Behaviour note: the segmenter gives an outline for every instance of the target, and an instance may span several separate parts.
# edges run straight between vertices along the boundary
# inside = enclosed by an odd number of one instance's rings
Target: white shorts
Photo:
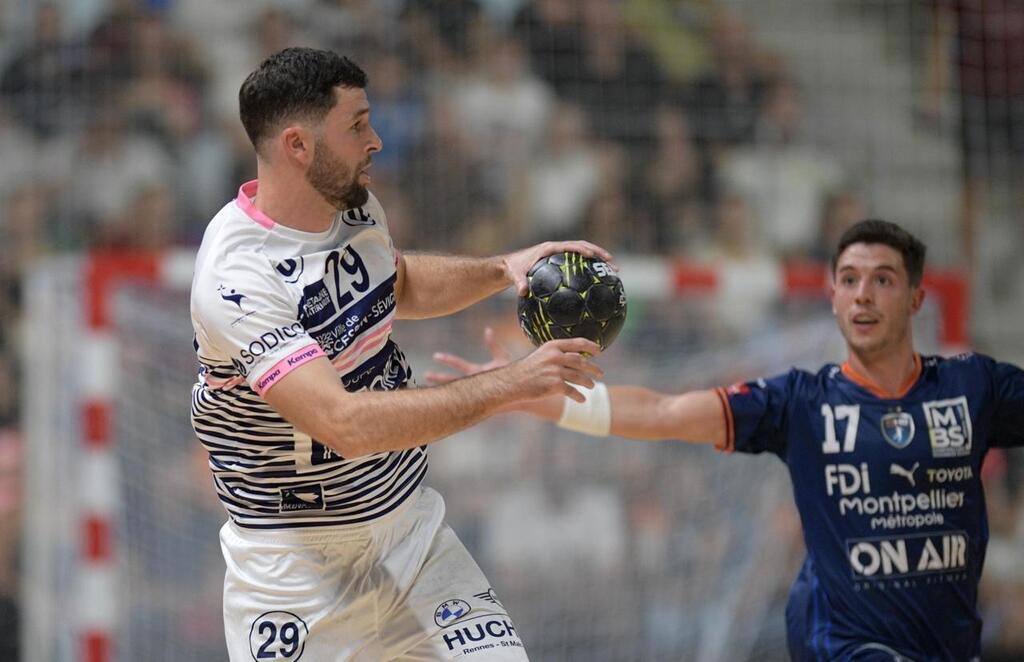
[[[276,662],[355,662],[461,660],[468,662],[528,660],[514,625],[471,555],[444,521],[444,502],[436,491],[423,487],[396,511],[365,525],[255,532],[226,523],[219,536],[227,568],[224,589],[224,616],[227,645],[231,662],[272,660]]]

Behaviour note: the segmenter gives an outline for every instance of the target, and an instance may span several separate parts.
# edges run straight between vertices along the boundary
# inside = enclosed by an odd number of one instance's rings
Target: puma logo
[[[890,475],[898,475],[907,479],[912,487],[916,487],[914,476],[914,473],[919,466],[919,462],[915,462],[912,468],[908,470],[893,462],[890,467]]]

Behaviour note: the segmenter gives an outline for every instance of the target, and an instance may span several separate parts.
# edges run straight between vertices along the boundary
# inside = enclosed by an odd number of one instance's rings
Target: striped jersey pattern
[[[328,232],[305,233],[275,223],[253,207],[254,181],[242,186],[237,199],[224,207],[209,224],[197,258],[191,301],[199,375],[192,394],[191,417],[196,435],[207,450],[217,492],[233,522],[245,528],[268,529],[345,525],[371,521],[397,508],[417,488],[427,469],[425,447],[348,459],[289,424],[261,397],[292,370],[322,356],[331,361],[346,391],[389,390],[405,387],[412,374],[405,356],[390,337],[395,310],[396,255],[381,207],[373,196],[363,208],[339,214]]]

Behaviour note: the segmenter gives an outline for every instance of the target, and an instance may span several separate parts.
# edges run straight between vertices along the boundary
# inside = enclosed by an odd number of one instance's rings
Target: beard
[[[358,208],[366,204],[369,198],[368,189],[358,183],[359,174],[346,166],[330,149],[322,138],[318,137],[315,143],[315,157],[305,176],[309,184],[331,205],[339,211]]]

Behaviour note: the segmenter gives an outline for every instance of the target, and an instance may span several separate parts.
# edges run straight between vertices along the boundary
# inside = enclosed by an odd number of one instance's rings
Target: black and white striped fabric
[[[193,392],[191,413],[194,431],[209,453],[209,463],[220,499],[237,526],[256,529],[295,528],[367,522],[386,514],[405,501],[420,483],[427,469],[425,447],[348,459],[290,425],[261,397],[293,369],[324,356],[332,362],[346,390],[390,390],[404,387],[412,374],[405,356],[390,337],[395,308],[396,255],[379,202],[373,197],[363,208],[338,214],[331,228],[323,233],[305,233],[277,224],[254,207],[255,181],[241,187],[238,198],[224,207],[210,223],[198,255],[191,293],[191,312],[200,371]]]

